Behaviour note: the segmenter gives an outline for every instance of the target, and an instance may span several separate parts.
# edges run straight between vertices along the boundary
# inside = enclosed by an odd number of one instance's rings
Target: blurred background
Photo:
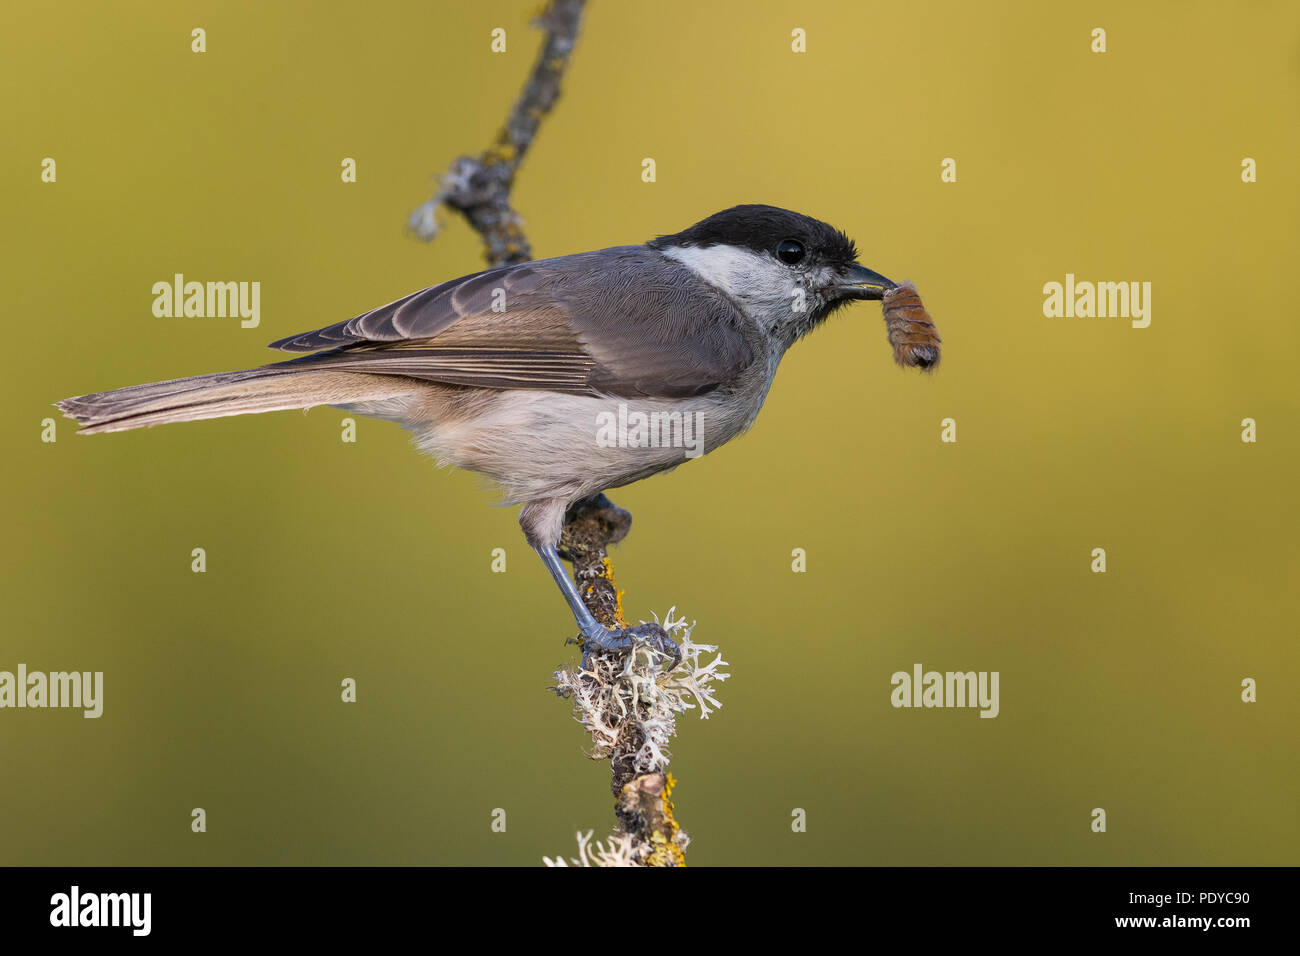
[[[788,354],[754,431],[698,463],[611,494],[636,520],[614,559],[633,621],[677,607],[732,665],[716,718],[682,718],[673,767],[691,864],[1283,864],[1297,861],[1297,346],[1295,291],[1300,10],[1294,3],[718,3],[593,1],[555,113],[544,124],[513,194],[538,257],[643,241],[740,202],[773,203],[826,219],[856,238],[865,265],[917,284],[944,337],[944,363],[932,378],[894,367],[877,305],[846,309]],[[78,3],[0,8],[5,105],[3,315],[9,331],[4,390],[0,669],[104,671],[103,717],[67,710],[0,710],[0,864],[521,864],[575,851],[574,832],[613,824],[606,766],[583,759],[584,734],[547,688],[555,667],[576,657],[570,616],[506,510],[475,475],[436,470],[394,425],[359,419],[356,444],[340,441],[341,412],[326,408],[82,438],[61,418],[54,444],[39,440],[53,400],[91,391],[266,362],[265,342],[333,322],[482,265],[480,240],[455,217],[432,246],[403,235],[405,220],[454,157],[489,145],[538,52],[537,3]],[[1001,714],[891,708],[891,673],[925,669],[1000,671]],[[151,286],[179,272],[191,279],[260,281],[262,321],[155,318]],[[1078,279],[1152,282],[1152,323],[1043,317],[1043,284]],[[358,681],[358,703],[339,702],[342,678]],[[507,53],[489,52],[492,28],[507,29]],[[491,549],[506,548],[508,572],[491,574]],[[191,808],[207,810],[207,833],[190,832]],[[357,159],[357,183],[340,182],[342,158]],[[1241,182],[1242,158],[1258,161],[1258,183]],[[42,158],[57,160],[57,183],[40,182]],[[1107,833],[1090,832],[1092,808],[1107,810]],[[207,30],[207,53],[190,52],[193,27]],[[1244,417],[1258,421],[1258,443],[1240,441]],[[1107,53],[1090,52],[1094,27],[1107,30]],[[1245,677],[1258,681],[1258,703],[1240,701]],[[940,443],[940,420],[951,417],[959,441]],[[657,182],[641,182],[642,158],[657,160]],[[207,573],[191,572],[193,548],[206,548]],[[791,572],[792,549],[806,549],[807,573]],[[794,807],[807,811],[807,833],[790,831]],[[1090,572],[1096,547],[1107,549],[1107,573]],[[957,183],[940,182],[945,157],[956,159]],[[806,30],[807,53],[791,52],[792,29]],[[491,832],[493,809],[507,810],[507,832]]]

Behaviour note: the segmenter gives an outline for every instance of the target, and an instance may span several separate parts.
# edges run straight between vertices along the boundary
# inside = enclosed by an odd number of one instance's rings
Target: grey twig
[[[435,195],[412,212],[407,227],[421,241],[430,241],[439,234],[437,211],[444,205],[461,213],[484,241],[487,261],[493,266],[518,263],[531,259],[531,247],[522,227],[522,219],[508,202],[516,174],[544,119],[560,96],[560,82],[576,43],[585,0],[553,0],[536,22],[546,33],[545,42],[521,94],[494,144],[478,156],[460,156],[443,175]]]

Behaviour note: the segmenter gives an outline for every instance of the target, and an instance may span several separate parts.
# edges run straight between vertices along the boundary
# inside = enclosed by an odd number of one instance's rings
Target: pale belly
[[[754,418],[747,405],[712,395],[680,400],[603,398],[518,390],[474,396],[472,407],[452,410],[412,428],[419,446],[443,463],[483,474],[503,486],[508,504],[555,497],[573,500],[666,471],[706,454],[743,431]]]

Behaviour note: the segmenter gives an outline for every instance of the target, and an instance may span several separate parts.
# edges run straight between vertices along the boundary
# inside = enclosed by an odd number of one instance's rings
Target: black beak
[[[835,285],[841,297],[868,300],[881,300],[887,292],[896,287],[896,283],[871,270],[854,262],[840,271],[840,281]]]

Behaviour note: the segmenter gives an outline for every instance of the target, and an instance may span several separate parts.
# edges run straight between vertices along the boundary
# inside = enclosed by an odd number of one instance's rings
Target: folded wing
[[[448,384],[502,389],[525,388],[594,395],[680,397],[706,393],[728,382],[755,358],[756,333],[734,303],[673,260],[637,245],[493,269],[425,289],[352,319],[272,343],[272,347],[307,354],[276,366],[310,365],[371,374],[403,376]]]

